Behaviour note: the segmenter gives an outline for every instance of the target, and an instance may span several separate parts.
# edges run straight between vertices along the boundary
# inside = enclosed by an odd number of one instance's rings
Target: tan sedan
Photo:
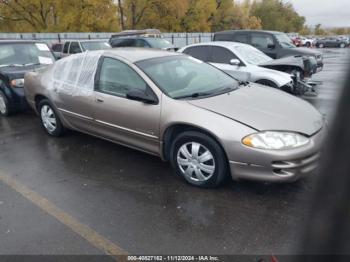
[[[61,136],[66,128],[76,130],[155,155],[171,162],[177,174],[193,185],[206,187],[219,185],[230,175],[235,179],[249,179],[274,182],[294,181],[313,172],[317,165],[318,153],[322,143],[324,124],[321,114],[306,102],[277,90],[255,84],[240,83],[230,76],[208,64],[182,54],[163,51],[140,49],[119,49],[114,50],[91,52],[70,56],[41,71],[27,74],[25,78],[25,91],[28,102],[40,114],[42,125],[47,133],[53,136]]]

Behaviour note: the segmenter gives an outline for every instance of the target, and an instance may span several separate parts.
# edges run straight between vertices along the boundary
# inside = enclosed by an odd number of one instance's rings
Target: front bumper
[[[321,149],[326,132],[324,127],[319,133],[310,138],[310,142],[309,145],[302,148],[297,149],[271,152],[262,150],[251,149],[253,157],[249,157],[249,161],[235,161],[233,160],[229,161],[231,173],[234,180],[250,180],[266,182],[293,182],[305,177],[313,174],[317,170],[319,162]]]

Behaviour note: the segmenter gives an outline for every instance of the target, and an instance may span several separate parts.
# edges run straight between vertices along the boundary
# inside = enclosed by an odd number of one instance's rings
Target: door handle
[[[103,103],[105,101],[101,99],[99,99],[94,100],[98,103]]]

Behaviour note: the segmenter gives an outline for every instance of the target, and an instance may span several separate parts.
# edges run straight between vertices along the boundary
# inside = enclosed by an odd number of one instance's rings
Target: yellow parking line
[[[24,185],[9,176],[4,174],[0,170],[0,181],[1,181],[9,186],[24,197],[47,213],[52,216],[65,225],[70,228],[76,233],[89,242],[94,246],[99,249],[105,252],[106,254],[114,256],[119,255],[127,255],[128,253],[120,247],[95,231],[88,226],[80,222],[75,218],[68,214],[45,198],[33,191],[28,188]]]

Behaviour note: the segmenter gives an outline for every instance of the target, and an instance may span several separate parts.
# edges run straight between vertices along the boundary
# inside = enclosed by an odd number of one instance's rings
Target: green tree
[[[119,30],[119,24],[117,15],[117,7],[112,0],[62,0],[58,1],[54,0],[0,0],[0,18],[2,21],[2,28],[15,32],[43,32],[74,31],[78,32],[93,31],[114,31]]]
[[[285,3],[281,0],[264,0],[260,1],[254,1],[251,8],[251,15],[260,18],[262,24],[262,28],[268,30],[273,30],[287,32],[298,32],[303,29],[305,22],[305,17],[301,16],[294,10],[293,6],[289,2]]]

